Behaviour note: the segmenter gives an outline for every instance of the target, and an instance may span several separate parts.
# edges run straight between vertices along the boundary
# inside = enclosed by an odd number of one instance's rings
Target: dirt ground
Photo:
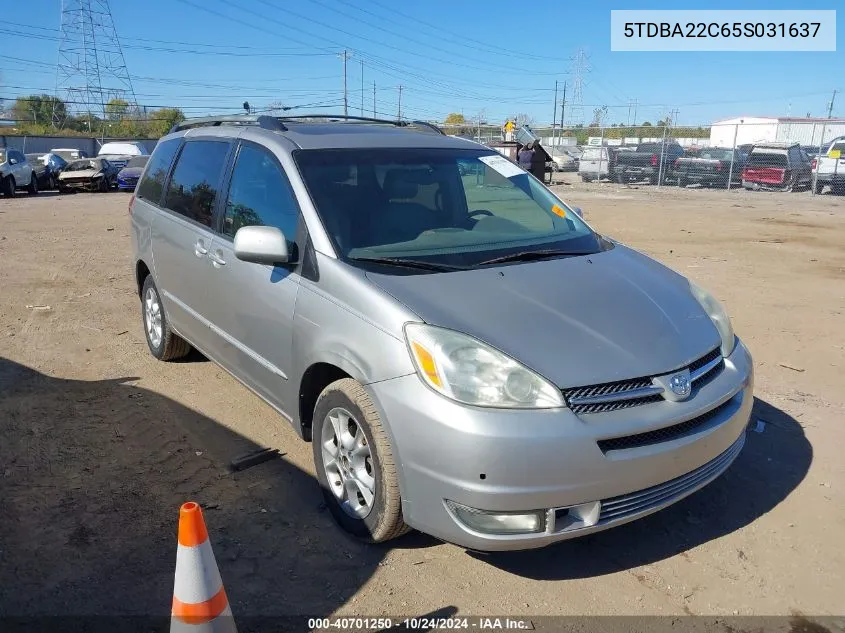
[[[116,193],[0,199],[0,614],[168,614],[172,594],[178,505],[189,498],[204,503],[212,542],[235,616],[282,614],[418,615],[435,612],[474,615],[704,614],[709,615],[845,615],[845,429],[845,197],[583,184],[567,174],[558,190],[599,230],[649,254],[713,291],[726,304],[735,328],[755,355],[758,426],[737,462],[715,483],[671,508],[633,524],[533,552],[481,555],[414,533],[383,547],[368,547],[342,535],[323,506],[313,477],[311,451],[273,411],[212,363],[197,355],[176,363],[157,363],[146,349],[132,273],[126,195]],[[235,475],[226,470],[231,459],[258,446],[278,447],[284,456]]]

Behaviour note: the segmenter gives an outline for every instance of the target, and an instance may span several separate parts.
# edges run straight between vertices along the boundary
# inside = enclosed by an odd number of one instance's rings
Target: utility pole
[[[344,112],[344,116],[348,116],[348,101],[347,78],[347,60],[351,57],[351,53],[347,50],[345,48],[343,52],[340,56],[343,61],[343,90]]]
[[[363,118],[364,106],[364,64],[362,58],[361,63],[361,103],[360,114]]]
[[[637,113],[638,99],[634,99],[633,124],[635,128],[637,125]]]
[[[403,86],[400,84],[398,87],[398,109],[397,120],[401,120],[401,103]]]
[[[560,117],[561,132],[560,136],[562,136],[564,121],[565,106],[566,100],[567,83],[565,80],[563,88],[563,93],[561,103],[561,119]]]
[[[376,118],[376,83],[374,79],[373,84],[373,118]]]
[[[552,133],[552,143],[554,146],[556,137],[555,130],[556,126],[557,100],[558,85],[558,81],[556,79],[555,83],[554,102],[553,114]]]
[[[833,94],[830,103],[829,102],[828,117],[826,118],[831,119],[832,117],[832,113],[836,96],[838,91],[834,89]]]

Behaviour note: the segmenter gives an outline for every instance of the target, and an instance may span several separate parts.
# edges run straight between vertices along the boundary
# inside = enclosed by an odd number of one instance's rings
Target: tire
[[[2,190],[4,195],[9,198],[14,198],[16,195],[16,184],[13,176],[11,175],[4,179],[3,184]]]
[[[616,176],[616,180],[618,184],[623,185],[627,184],[625,176],[622,174],[617,174]]]
[[[650,176],[649,177],[649,183],[652,185],[657,185],[658,183],[658,176],[652,175]]]
[[[589,177],[583,174],[580,176],[582,181],[586,183],[591,182],[592,179]]]
[[[684,178],[679,176],[677,179],[677,186],[680,188],[685,188],[688,184],[687,180]]]
[[[102,193],[105,193],[109,191],[109,184],[106,178],[102,177],[99,182],[98,185],[98,191]]]
[[[37,178],[34,172],[31,175],[30,183],[27,188],[27,193],[32,196],[37,195],[38,191],[38,187]]]
[[[379,415],[368,394],[361,384],[349,377],[330,384],[319,396],[314,410],[312,440],[313,456],[318,480],[326,505],[339,525],[345,530],[360,539],[370,543],[380,543],[399,537],[410,530],[403,518],[397,472],[393,450]],[[346,436],[352,449],[345,455],[340,455],[344,465],[339,467],[338,434]],[[357,494],[354,500],[350,499],[344,482],[352,482],[351,486]],[[350,459],[356,452],[365,453],[358,466]],[[370,490],[370,501],[361,493]]]
[[[821,195],[825,185],[825,183],[817,180],[812,186],[813,192],[813,193],[817,195]]]
[[[845,183],[841,182],[836,182],[831,185],[831,193],[838,196],[845,195]]]
[[[158,291],[151,275],[148,275],[144,281],[141,294],[141,314],[146,340],[151,353],[157,360],[169,361],[181,358],[187,355],[191,349],[190,344],[173,332],[168,323]]]

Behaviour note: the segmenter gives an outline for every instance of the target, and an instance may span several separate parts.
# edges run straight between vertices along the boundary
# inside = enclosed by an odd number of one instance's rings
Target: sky
[[[611,52],[610,47],[610,9],[802,9],[801,3],[778,0],[745,1],[557,2],[531,4],[500,1],[308,0],[110,0],[111,11],[138,103],[150,107],[177,106],[190,116],[240,111],[245,100],[257,111],[275,102],[307,112],[343,112],[343,50],[347,51],[348,114],[363,115],[373,116],[374,93],[376,115],[394,117],[400,112],[406,118],[441,120],[451,111],[499,124],[512,115],[526,114],[537,123],[549,123],[555,113],[555,81],[560,99],[566,82],[566,122],[589,121],[596,107],[607,106],[606,123],[656,122],[674,110],[680,125],[696,125],[736,116],[825,116],[834,90],[839,90],[832,115],[845,117],[845,51],[829,52]],[[14,11],[0,26],[0,98],[55,92],[61,18],[61,0],[31,0],[28,11]],[[841,0],[815,0],[812,9],[842,8]],[[837,30],[842,33],[844,10],[837,13]],[[576,87],[581,76],[580,110]],[[584,52],[579,74],[579,51]]]

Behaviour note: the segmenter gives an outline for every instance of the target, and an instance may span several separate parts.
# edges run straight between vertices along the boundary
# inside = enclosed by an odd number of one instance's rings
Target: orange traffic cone
[[[171,632],[188,633],[237,633],[232,614],[211,546],[200,506],[194,502],[187,502],[180,507],[177,556],[171,618]]]

